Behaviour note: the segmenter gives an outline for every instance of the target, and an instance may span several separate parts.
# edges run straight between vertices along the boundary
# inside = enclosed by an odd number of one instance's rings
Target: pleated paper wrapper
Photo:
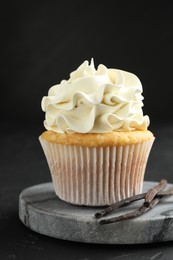
[[[40,136],[39,139],[45,154],[52,178],[55,192],[60,199],[72,204],[94,206],[98,206],[109,205],[126,198],[140,193],[142,192],[144,176],[148,158],[154,139],[141,143],[122,146],[96,147],[85,147],[73,145],[67,145],[52,143],[45,140]]]

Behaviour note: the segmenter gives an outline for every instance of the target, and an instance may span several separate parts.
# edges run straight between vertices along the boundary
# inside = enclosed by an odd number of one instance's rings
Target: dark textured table
[[[130,259],[173,259],[173,242],[158,243],[143,245],[104,245],[90,244],[66,241],[48,237],[32,231],[23,225],[19,219],[18,214],[18,198],[22,190],[30,186],[51,181],[47,164],[38,140],[38,136],[44,129],[33,124],[26,126],[11,122],[7,124],[3,123],[3,128],[0,137],[1,148],[0,165],[0,260],[13,259],[40,259],[45,260],[58,259],[90,260],[101,259],[105,260]],[[155,133],[156,139],[149,158],[145,176],[145,180],[150,181],[160,181],[161,178],[166,178],[168,182],[173,183],[173,124],[166,123],[154,124],[149,128]]]

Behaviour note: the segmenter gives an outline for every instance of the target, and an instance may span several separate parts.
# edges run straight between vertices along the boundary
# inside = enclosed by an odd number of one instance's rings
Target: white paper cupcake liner
[[[109,205],[125,198],[142,192],[143,182],[145,170],[148,158],[154,139],[142,143],[115,147],[116,146],[104,147],[93,147],[71,146],[53,143],[48,142],[41,137],[39,137],[40,142],[44,151],[50,170],[55,191],[59,198],[69,203],[80,205],[100,206],[105,205]]]

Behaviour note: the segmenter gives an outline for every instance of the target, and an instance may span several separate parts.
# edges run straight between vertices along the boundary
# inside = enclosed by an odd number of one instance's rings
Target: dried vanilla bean
[[[152,190],[156,187],[157,192],[158,190],[158,185],[160,190],[160,184],[161,182],[161,185],[165,185],[165,182],[167,183],[167,181],[163,180],[162,179],[160,183],[152,188],[147,192],[141,194],[135,195],[130,197],[117,202],[113,204],[105,209],[101,211],[96,213],[95,216],[97,219],[107,215],[113,211],[114,210],[130,203],[134,201],[135,201],[146,198],[146,195],[148,199],[148,197],[147,193],[149,192],[149,196],[151,194],[151,190]],[[161,196],[172,195],[173,187],[172,187],[166,191],[162,191],[158,192],[155,196],[156,196],[156,198],[158,193],[160,197]],[[146,203],[146,202],[147,201],[143,202]],[[153,191],[152,194],[153,196]],[[147,206],[146,204],[145,206]]]
[[[167,182],[167,181],[163,179],[164,180],[161,180],[159,184],[148,190],[148,191],[145,196],[145,201],[144,203],[145,207],[149,207],[150,203],[159,192],[162,191],[165,186],[166,186]]]
[[[97,219],[107,215],[113,211],[114,210],[121,207],[126,205],[134,201],[141,200],[139,199],[144,199],[144,198],[146,194],[147,193],[143,193],[141,194],[140,194],[133,196],[130,197],[117,202],[113,204],[105,209],[101,211],[96,213],[95,216]]]
[[[157,205],[160,200],[156,198],[157,199],[153,199],[150,203],[148,207],[144,206],[144,204],[139,208],[136,210],[132,212],[127,213],[119,216],[108,219],[101,220],[99,223],[102,225],[107,224],[108,224],[120,221],[127,219],[128,219],[132,218],[137,217],[147,212],[151,209],[156,205]]]
[[[165,186],[167,183],[167,181],[165,180],[161,180],[159,184],[148,190],[148,192],[147,192],[133,196],[132,196],[121,201],[117,202],[113,204],[107,208],[101,211],[96,213],[95,216],[97,219],[107,215],[116,209],[126,205],[134,201],[136,201],[142,199],[146,199],[147,197],[147,204],[145,200],[143,204],[139,209],[138,209],[132,212],[124,214],[120,216],[114,218],[102,220],[98,223],[103,224],[105,224],[111,223],[130,218],[136,217],[146,212],[155,206],[159,201],[162,197],[166,196],[173,195],[173,186],[168,189],[169,190],[163,191],[162,190]],[[153,198],[152,200],[151,200],[152,196]],[[153,196],[155,194],[154,198]],[[150,202],[149,202],[150,200],[152,201]]]

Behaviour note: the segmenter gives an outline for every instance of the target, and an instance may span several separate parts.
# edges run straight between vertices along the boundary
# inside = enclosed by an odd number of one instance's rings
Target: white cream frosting
[[[114,69],[109,69],[100,63],[96,71],[92,58],[90,65],[88,61],[84,61],[77,69],[70,74],[70,78],[67,80],[62,80],[59,84],[54,86],[49,89],[48,96],[43,97],[42,102],[42,108],[45,113],[45,118],[44,125],[46,129],[61,133],[70,133],[74,132],[83,133],[104,133],[112,131],[146,130],[149,124],[149,116],[143,116],[142,106],[143,106],[142,86],[140,81],[136,75],[122,70]]]

